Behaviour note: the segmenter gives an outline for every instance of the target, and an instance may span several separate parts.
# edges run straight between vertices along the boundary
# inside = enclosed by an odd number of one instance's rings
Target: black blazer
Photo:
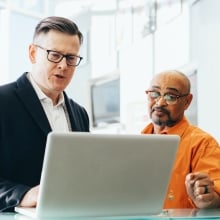
[[[9,211],[13,210],[14,206],[18,205],[24,194],[27,191],[32,187],[39,184],[47,136],[51,129],[50,125],[42,106],[31,84],[24,73],[17,81],[6,85],[0,86],[0,167],[0,211],[4,210]],[[86,110],[72,100],[64,93],[65,101],[71,124],[73,131],[89,132],[89,119]]]

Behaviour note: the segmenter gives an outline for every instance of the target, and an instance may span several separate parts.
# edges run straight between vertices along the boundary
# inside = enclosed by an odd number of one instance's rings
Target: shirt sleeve
[[[211,137],[205,138],[198,146],[198,147],[194,149],[193,157],[192,162],[192,171],[195,172],[203,172],[207,173],[214,182],[214,185],[216,192],[220,194],[220,148],[218,143]]]
[[[24,195],[30,188],[30,187],[23,185],[14,183],[0,178],[0,212],[5,211],[13,211],[15,206],[17,206],[20,202]]]

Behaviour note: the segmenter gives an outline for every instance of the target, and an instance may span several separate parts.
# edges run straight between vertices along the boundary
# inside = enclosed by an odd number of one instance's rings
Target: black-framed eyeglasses
[[[45,50],[47,53],[47,57],[48,61],[55,63],[57,63],[61,62],[61,61],[65,56],[66,60],[67,65],[72,66],[78,66],[83,58],[83,57],[75,55],[65,55],[57,51],[47,49],[39,45],[34,45],[36,46],[43,50]]]
[[[163,98],[166,102],[169,105],[173,105],[177,103],[178,99],[189,95],[189,93],[180,95],[176,95],[168,93],[166,93],[162,95],[157,91],[147,90],[144,92],[148,95],[148,99],[151,101],[153,100],[157,100],[162,97],[163,97]]]

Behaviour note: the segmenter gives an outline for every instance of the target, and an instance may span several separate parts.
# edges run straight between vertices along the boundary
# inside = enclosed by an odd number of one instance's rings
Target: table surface
[[[196,209],[175,209],[171,210],[168,210],[165,214],[157,216],[151,216],[123,217],[111,217],[105,218],[101,217],[97,218],[77,218],[80,220],[151,220],[170,219],[174,219],[172,220],[179,219],[220,219],[220,209],[200,209],[202,210]],[[20,214],[14,213],[0,213],[0,220],[32,220],[34,219]],[[57,218],[57,220],[65,220],[65,218]],[[78,219],[76,218],[67,218],[70,219]],[[50,220],[48,219],[42,219],[44,220]],[[42,220],[41,219],[37,219],[40,220]]]

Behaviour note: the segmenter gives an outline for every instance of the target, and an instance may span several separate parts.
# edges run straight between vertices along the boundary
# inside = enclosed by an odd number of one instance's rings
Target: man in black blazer
[[[0,86],[0,101],[1,105],[0,110],[0,211],[12,211],[16,205],[29,207],[36,206],[41,172],[47,136],[50,131],[76,131],[89,132],[89,119],[86,110],[81,106],[68,97],[64,90],[70,82],[74,74],[76,66],[78,66],[82,58],[78,55],[83,37],[76,24],[70,20],[65,18],[52,16],[41,20],[36,27],[33,39],[33,43],[29,47],[29,57],[32,64],[32,70],[25,73],[15,81],[6,85]]]

